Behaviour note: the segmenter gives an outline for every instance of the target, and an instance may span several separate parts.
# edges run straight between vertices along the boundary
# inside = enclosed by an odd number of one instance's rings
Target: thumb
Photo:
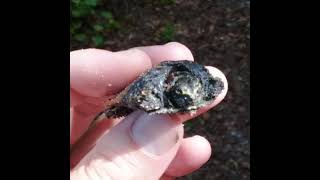
[[[97,141],[96,145],[79,163],[71,172],[70,176],[71,180],[94,180],[111,179],[120,180],[124,179],[129,180],[159,180],[166,170],[178,151],[183,135],[183,125],[172,120],[166,115],[154,115],[150,116],[143,112],[135,112],[130,115],[104,135]]]

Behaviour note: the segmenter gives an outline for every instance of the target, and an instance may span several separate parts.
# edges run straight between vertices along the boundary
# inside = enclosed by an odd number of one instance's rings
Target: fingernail
[[[178,142],[179,136],[178,130],[181,125],[170,119],[170,117],[166,115],[150,115],[143,113],[134,123],[131,128],[133,141],[138,145],[145,151],[154,155],[161,155],[167,152]]]

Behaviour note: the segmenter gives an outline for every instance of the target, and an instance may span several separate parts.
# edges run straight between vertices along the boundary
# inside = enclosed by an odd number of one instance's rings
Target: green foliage
[[[119,25],[118,21],[115,20],[111,12],[107,11],[104,11],[100,12],[100,17],[102,18],[102,22],[104,22],[103,25],[104,23],[104,28],[107,29],[113,30],[115,29],[119,29],[120,27],[120,23]]]
[[[87,16],[93,13],[96,6],[98,5],[99,1],[100,0],[71,0],[71,13],[72,17],[77,18],[79,18]]]
[[[105,36],[111,31],[117,30],[120,28],[120,24],[113,16],[112,12],[104,10],[105,9],[101,8],[102,3],[107,0],[70,0],[71,6],[71,20],[70,27],[71,43],[75,42],[80,43],[84,45],[92,44],[96,47],[99,47],[103,45],[106,38]]]
[[[71,22],[70,25],[70,33],[73,35],[75,35],[78,30],[82,27],[82,22],[81,21],[77,21],[75,20]]]
[[[93,27],[96,32],[100,32],[104,30],[104,27],[102,25],[98,24],[94,25]]]
[[[86,34],[82,33],[77,33],[76,35],[75,33],[74,39],[80,42],[84,42],[88,39],[87,38]]]
[[[102,11],[100,14],[100,16],[106,19],[113,19],[113,16],[111,12],[107,11]]]
[[[173,24],[166,24],[163,28],[160,34],[161,39],[165,41],[171,41],[173,40],[176,33],[176,30]]]
[[[98,47],[104,46],[103,45],[105,41],[105,40],[104,36],[98,35],[94,35],[96,36],[92,37],[92,41],[93,41],[95,46]]]

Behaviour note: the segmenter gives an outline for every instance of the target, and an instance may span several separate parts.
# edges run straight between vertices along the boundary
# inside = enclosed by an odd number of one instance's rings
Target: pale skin
[[[224,98],[228,90],[227,81],[223,73],[214,67],[206,66],[212,75],[220,77],[224,82],[225,88],[213,103],[208,106],[197,111],[193,116],[189,114],[179,115],[161,116],[162,121],[155,121],[155,127],[144,128],[144,120],[141,112],[135,112],[125,118],[119,119],[110,119],[99,122],[97,126],[87,131],[89,125],[96,114],[105,108],[106,101],[111,97],[118,93],[143,72],[162,61],[167,60],[194,60],[192,53],[187,47],[179,43],[172,42],[164,45],[151,46],[145,47],[138,47],[123,51],[116,52],[94,49],[87,49],[70,52],[70,76],[71,80],[70,93],[71,98],[70,111],[70,120],[71,130],[70,139],[71,155],[70,162],[71,166],[70,175],[71,180],[81,180],[123,179],[132,180],[138,179],[155,180],[170,180],[186,175],[195,171],[208,161],[212,153],[211,146],[207,140],[200,136],[183,138],[183,128],[181,124],[205,112],[219,104]],[[163,117],[169,126],[175,128],[164,129],[154,137],[166,137],[156,143],[156,138],[146,137],[141,137],[133,132],[139,132],[138,128],[142,127],[143,131],[159,131],[162,127]],[[151,143],[156,144],[158,154],[150,153],[145,150]],[[177,136],[171,136],[174,132]]]

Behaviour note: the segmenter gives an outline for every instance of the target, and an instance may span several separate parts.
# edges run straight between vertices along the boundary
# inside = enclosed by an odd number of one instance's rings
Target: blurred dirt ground
[[[179,178],[181,180],[197,179],[206,180],[250,180],[250,74],[250,1],[246,0],[177,0],[166,3],[166,1],[136,0],[124,0],[122,1],[110,0],[99,8],[104,8],[113,13],[114,17],[119,21],[121,28],[117,30],[105,32],[106,40],[102,48],[114,51],[139,46],[146,45],[163,44],[169,41],[176,41],[186,45],[192,52],[197,62],[207,65],[215,66],[221,70],[226,74],[229,84],[229,91],[224,101],[214,109],[193,121],[187,123],[186,128],[186,136],[199,135],[206,137],[212,145],[213,151],[213,155],[209,161],[199,170],[188,176]],[[71,38],[70,50],[81,48],[86,48],[94,46],[89,42],[84,42],[80,43]]]

